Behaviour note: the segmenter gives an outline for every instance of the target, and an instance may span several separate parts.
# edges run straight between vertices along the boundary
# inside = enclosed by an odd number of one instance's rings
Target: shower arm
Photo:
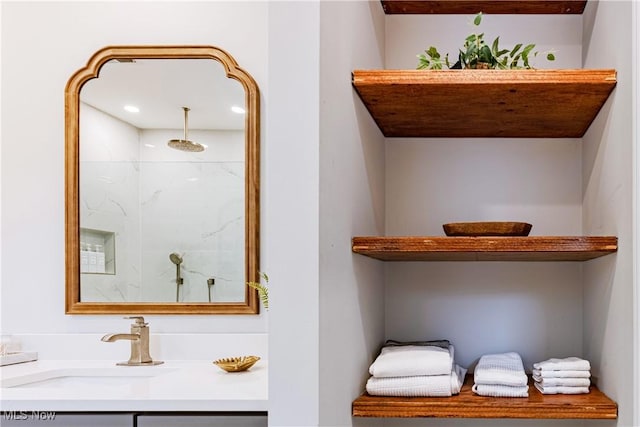
[[[183,284],[184,280],[181,276],[181,268],[180,264],[176,264],[176,302],[179,302],[180,286],[181,285]]]
[[[188,141],[188,112],[190,109],[186,107],[183,107],[184,111],[184,141]]]

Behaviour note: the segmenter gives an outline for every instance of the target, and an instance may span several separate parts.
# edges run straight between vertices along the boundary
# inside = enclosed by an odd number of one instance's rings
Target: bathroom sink
[[[0,380],[0,388],[45,388],[70,387],[103,387],[129,385],[173,372],[175,369],[163,367],[143,367],[112,367],[51,369]]]

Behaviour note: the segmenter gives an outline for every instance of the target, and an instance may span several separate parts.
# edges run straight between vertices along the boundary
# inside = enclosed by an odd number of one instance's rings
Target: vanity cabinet
[[[186,413],[182,414],[174,413],[169,414],[159,413],[96,413],[92,414],[72,413],[58,413],[54,411],[4,411],[0,420],[0,424],[4,427],[32,427],[45,425],[49,427],[171,427],[179,426],[184,427],[268,427],[267,414],[263,412],[247,413]]]
[[[476,137],[579,138],[583,136],[616,86],[616,70],[602,70],[577,69],[568,70],[353,70],[352,86],[385,137]],[[615,253],[617,249],[617,236],[455,237],[427,236],[354,236],[352,240],[352,252],[387,262],[404,261],[558,261],[581,262]],[[543,395],[531,386],[528,399],[518,399],[481,397],[472,393],[473,377],[468,375],[460,394],[449,398],[410,398],[370,396],[366,392],[352,403],[352,415],[358,417],[407,417],[570,419],[617,419],[617,404],[593,386],[589,395]],[[495,2],[455,2],[382,0],[385,13],[477,13],[480,9],[488,13],[582,13],[586,2]],[[519,9],[523,3],[535,8],[557,8],[543,12]]]
[[[248,413],[234,414],[228,413],[226,414],[211,414],[207,415],[195,414],[183,414],[162,415],[146,414],[137,416],[137,427],[172,427],[176,426],[187,427],[268,427],[267,416],[265,413]]]
[[[0,423],[3,427],[33,427],[37,426],[58,427],[132,427],[135,425],[134,420],[134,414],[128,413],[74,414],[76,413],[58,413],[54,411],[3,411]]]

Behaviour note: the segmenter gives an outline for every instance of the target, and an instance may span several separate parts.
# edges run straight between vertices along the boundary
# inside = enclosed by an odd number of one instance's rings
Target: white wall
[[[633,395],[633,345],[638,336],[633,334],[632,219],[632,122],[638,118],[632,116],[631,32],[632,24],[631,1],[602,1],[588,3],[584,16],[584,28],[583,55],[585,68],[613,68],[617,70],[617,87],[605,106],[583,139],[583,228],[585,234],[609,234],[619,236],[619,250],[615,256],[591,261],[584,264],[584,338],[585,356],[591,360],[593,373],[598,376],[601,389],[619,404],[618,426],[633,426],[633,405],[638,405],[638,400]]]
[[[519,351],[528,370],[533,363],[554,356],[559,357],[582,353],[581,267],[579,263],[505,262],[478,263],[470,262],[431,262],[427,263],[387,263],[386,338],[405,340],[450,339],[455,346],[457,362],[468,368],[483,354],[510,351]],[[522,140],[448,139],[410,140],[388,139],[387,147],[387,235],[444,235],[442,224],[447,222],[492,220],[523,221],[533,224],[531,235],[581,235],[581,197],[580,140]]]
[[[320,121],[319,12],[320,8],[317,1],[305,2],[269,2],[269,107],[265,112],[267,125],[265,173],[270,186],[263,203],[266,208],[266,234],[262,234],[269,265],[270,286],[269,347],[270,374],[269,383],[269,425],[274,426],[316,426],[319,421],[319,324],[319,155]]]
[[[351,71],[355,69],[373,69],[384,68],[384,15],[379,2],[350,1],[346,2],[322,2],[321,7],[321,51],[320,204],[320,321],[320,426],[352,426],[351,402],[364,391],[368,368],[384,340],[384,263],[351,252],[351,237],[359,235],[384,235],[384,172],[384,139],[351,85]],[[372,426],[372,420],[354,419],[353,425]]]
[[[556,52],[556,60],[552,62],[546,61],[544,55],[539,55],[531,61],[536,68],[580,68],[581,48],[581,15],[484,15],[480,26],[473,26],[473,15],[387,15],[386,20],[386,69],[415,69],[418,63],[416,56],[431,46],[435,46],[443,56],[448,52],[451,64],[457,60],[458,49],[462,47],[465,38],[472,33],[484,32],[486,42],[491,43],[499,35],[500,48],[511,48],[518,43],[535,43],[537,51],[543,52],[552,51]]]
[[[220,46],[227,51],[254,77],[262,91],[263,103],[266,98],[268,50],[267,46],[268,4],[261,2],[2,2],[2,266],[2,333],[105,333],[126,329],[128,324],[118,316],[66,316],[64,312],[64,90],[68,78],[85,64],[95,51],[107,45],[164,44],[194,44]],[[266,314],[258,316],[147,316],[153,332],[267,332]],[[270,233],[263,229],[263,244],[276,253],[287,249],[277,243],[269,245],[264,239],[280,233],[277,228]],[[271,187],[266,179],[263,183],[263,199],[267,199]],[[269,270],[268,257],[263,255],[262,269]],[[271,209],[280,209],[279,205],[271,205]],[[38,257],[32,256],[35,247]]]
[[[640,191],[640,152],[638,148],[640,144],[640,124],[636,118],[632,123],[633,129],[632,147],[633,157],[633,217],[632,221],[633,235],[633,262],[634,315],[634,363],[633,376],[634,380],[633,401],[636,402],[640,401],[640,287],[638,276],[640,269],[640,258],[638,249],[640,244]],[[632,77],[633,97],[632,117],[638,118],[640,114],[640,5],[636,2],[632,2]],[[634,405],[634,417],[632,422],[636,425],[640,425],[640,405]]]

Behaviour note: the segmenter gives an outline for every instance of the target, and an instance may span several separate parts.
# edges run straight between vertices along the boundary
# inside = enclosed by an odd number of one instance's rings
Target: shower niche
[[[116,271],[115,244],[115,233],[107,231],[84,228],[80,228],[80,272],[83,274],[104,274],[115,275]]]

